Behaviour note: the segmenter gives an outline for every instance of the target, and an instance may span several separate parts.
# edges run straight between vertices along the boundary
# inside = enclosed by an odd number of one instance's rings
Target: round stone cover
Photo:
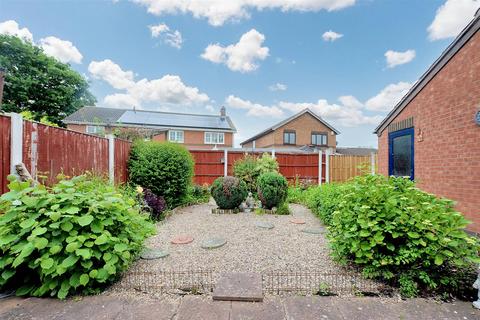
[[[313,227],[315,228],[307,228],[302,230],[302,232],[312,234],[321,234],[325,231],[321,228],[317,228]]]
[[[157,259],[166,257],[170,254],[169,253],[168,251],[155,248],[145,248],[142,252],[140,256],[142,259],[149,260]]]
[[[272,229],[274,228],[274,224],[269,222],[260,221],[256,221],[258,222],[255,222],[256,227],[266,229]]]
[[[172,239],[171,242],[173,244],[187,244],[193,242],[193,237],[185,235],[180,235],[182,236],[178,236]]]
[[[304,219],[298,218],[294,218],[290,220],[291,223],[296,224],[304,224],[306,223]]]
[[[208,239],[202,242],[201,247],[205,249],[212,249],[221,247],[226,244],[226,240],[222,238],[210,238],[212,239]]]

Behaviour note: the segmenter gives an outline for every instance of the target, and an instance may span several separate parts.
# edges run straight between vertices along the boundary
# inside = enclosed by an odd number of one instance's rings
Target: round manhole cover
[[[203,242],[202,241],[201,247],[205,249],[212,249],[221,247],[226,244],[226,240],[222,238],[210,238],[212,239],[208,239]]]
[[[274,227],[274,225],[272,223],[268,222],[260,221],[256,221],[258,222],[255,222],[256,227],[266,229],[273,229]]]
[[[322,234],[324,232],[323,229],[319,228],[307,228],[303,230],[302,231],[302,232],[312,234]]]
[[[140,256],[142,259],[149,260],[157,259],[166,257],[170,254],[169,253],[168,251],[154,248],[147,248],[143,250]]]
[[[190,236],[186,236],[185,235],[181,236],[178,236],[172,239],[171,242],[173,244],[187,244],[193,242],[194,238]]]
[[[291,223],[296,224],[304,224],[306,223],[305,220],[298,218],[294,218],[290,220]]]

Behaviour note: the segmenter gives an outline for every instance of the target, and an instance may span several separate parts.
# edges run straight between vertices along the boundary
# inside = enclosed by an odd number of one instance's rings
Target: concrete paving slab
[[[404,318],[405,314],[403,308],[402,301],[396,302],[391,300],[387,300],[357,297],[358,298],[340,299],[334,300],[334,303],[342,319],[375,320],[388,320],[411,319],[409,318]]]
[[[230,315],[231,302],[223,301],[213,301],[209,298],[201,297],[185,296],[182,300],[175,320],[228,320]]]
[[[253,302],[258,301],[263,301],[262,278],[260,274],[256,273],[225,273],[218,281],[213,292],[213,300],[234,301],[249,301]]]
[[[451,303],[444,303],[428,299],[409,299],[404,301],[403,305],[402,316],[404,315],[404,319],[435,320],[439,319],[446,320],[462,319],[463,320],[476,320],[480,319],[480,310],[473,308],[471,302],[458,301]]]
[[[233,302],[230,316],[230,320],[282,320],[285,318],[284,313],[284,308],[281,300],[279,299],[266,300],[262,303],[254,302]]]
[[[151,302],[144,302],[139,299],[138,300],[130,301],[124,308],[123,312],[118,315],[114,320],[134,320],[138,319],[147,320],[169,320],[174,319],[174,317],[177,312],[179,306],[179,302],[174,302],[162,300],[159,300]]]
[[[323,319],[327,320],[331,319],[335,320],[344,318],[340,314],[335,301],[336,298],[330,297],[288,297],[284,299],[285,315],[285,319],[290,320],[318,320]]]

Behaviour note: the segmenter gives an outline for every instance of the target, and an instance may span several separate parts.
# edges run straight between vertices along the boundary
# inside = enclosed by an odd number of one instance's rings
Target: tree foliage
[[[24,111],[31,111],[34,120],[38,121],[42,119],[61,125],[63,118],[84,106],[93,104],[97,101],[88,90],[88,83],[84,77],[74,70],[67,64],[62,63],[55,59],[46,55],[41,48],[24,41],[16,37],[4,35],[0,35],[0,67],[5,69],[5,83],[2,107],[3,111],[20,113]]]

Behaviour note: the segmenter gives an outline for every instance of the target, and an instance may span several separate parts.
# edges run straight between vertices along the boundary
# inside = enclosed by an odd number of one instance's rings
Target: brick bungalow
[[[246,140],[241,143],[242,148],[270,148],[281,149],[304,148],[306,147],[325,150],[328,149],[333,152],[336,150],[336,136],[340,133],[318,115],[309,109],[305,109],[300,112],[282,121],[252,137]]]
[[[191,149],[212,149],[216,147],[232,147],[234,135],[236,129],[231,120],[226,114],[226,109],[222,107],[219,115],[188,114],[128,109],[124,109],[93,107],[84,107],[62,120],[68,129],[79,132],[102,135],[110,133],[126,132],[128,130],[133,130],[145,138],[160,141],[169,141],[182,144]]]
[[[379,125],[374,132],[378,135],[378,150],[379,172],[385,175],[408,176],[417,181],[420,188],[428,192],[457,201],[457,209],[473,222],[469,227],[469,231],[480,232],[480,31],[480,15],[478,11],[475,17],[413,86],[410,90]]]

